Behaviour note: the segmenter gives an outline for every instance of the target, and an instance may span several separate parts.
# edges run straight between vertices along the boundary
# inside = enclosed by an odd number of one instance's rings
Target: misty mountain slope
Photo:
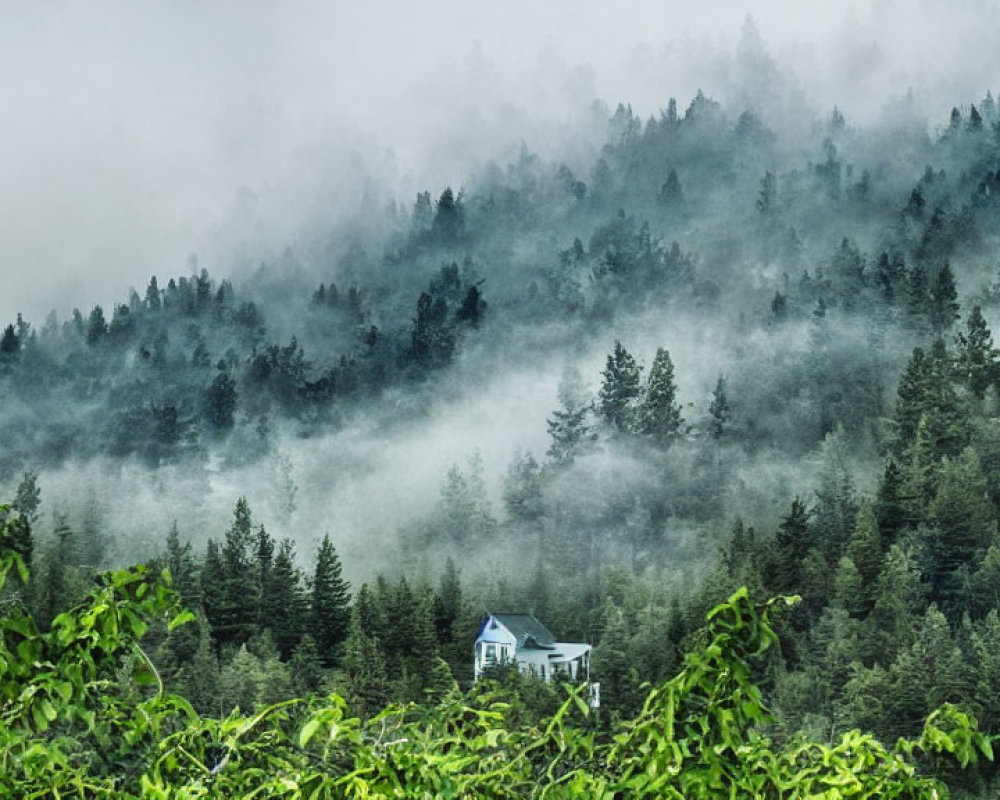
[[[483,408],[481,430],[469,430],[422,485],[427,509],[450,462],[460,462],[477,446],[485,451],[494,503],[501,495],[501,475],[518,445],[544,460],[547,443],[536,434],[494,443],[488,403],[497,386],[535,368],[554,377],[567,363],[581,370],[592,398],[598,394],[602,360],[619,339],[647,371],[659,346],[672,355],[689,448],[696,453],[708,440],[713,386],[724,375],[731,409],[725,439],[745,459],[802,458],[840,425],[867,464],[875,463],[893,432],[888,425],[896,381],[913,346],[956,331],[947,281],[962,295],[980,293],[995,275],[994,240],[997,220],[995,107],[959,113],[930,134],[904,113],[867,131],[855,127],[837,111],[799,138],[770,130],[754,112],[732,112],[699,92],[682,113],[671,100],[659,118],[641,121],[624,105],[610,117],[608,141],[585,176],[523,150],[515,163],[485,167],[462,192],[421,193],[409,214],[385,213],[380,231],[290,250],[240,285],[217,281],[205,270],[150,285],[108,311],[98,307],[60,323],[53,314],[40,328],[20,319],[5,331],[0,354],[4,398],[4,467],[8,483],[27,467],[44,470],[101,457],[143,465],[142,473],[210,467],[211,481],[235,488],[240,469],[263,474],[276,457],[288,459],[297,480],[323,494],[324,480],[311,478],[320,454],[299,457],[306,439],[334,449],[342,436],[381,438],[386,431],[444,427],[460,408]],[[552,387],[547,402],[539,390],[523,401],[520,418],[537,432],[559,405]],[[311,499],[306,519],[319,519],[326,501]],[[376,481],[386,467],[358,465]]]

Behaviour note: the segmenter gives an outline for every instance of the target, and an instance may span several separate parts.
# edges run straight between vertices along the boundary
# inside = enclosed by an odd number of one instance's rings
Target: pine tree
[[[540,468],[531,453],[517,453],[510,465],[504,480],[502,497],[505,510],[511,519],[524,523],[530,523],[538,520],[542,513],[542,486]]]
[[[192,548],[190,542],[181,543],[177,524],[174,520],[167,536],[164,563],[170,571],[173,587],[180,595],[183,603],[189,608],[194,608],[199,605],[201,597],[196,565],[192,556]]]
[[[212,622],[217,640],[221,643],[244,643],[253,633],[257,624],[258,585],[253,563],[252,552],[254,545],[254,535],[251,511],[245,497],[240,497],[235,507],[233,524],[226,533],[225,542],[221,550],[222,582],[217,620]]]
[[[267,597],[273,586],[272,573],[274,566],[274,540],[266,531],[262,524],[258,529],[257,533],[253,566],[256,573],[256,624],[258,629],[266,627],[270,624],[266,613]]]
[[[238,400],[238,396],[235,382],[227,371],[220,371],[215,377],[205,392],[204,399],[204,414],[210,425],[217,431],[224,431],[233,428]]]
[[[279,545],[262,597],[262,625],[270,628],[274,636],[276,645],[283,659],[288,659],[302,640],[307,621],[308,607],[300,571],[295,565],[294,544],[286,537]]]
[[[348,689],[346,694],[351,702],[352,710],[363,718],[373,715],[383,708],[390,698],[389,680],[384,656],[380,648],[377,638],[365,632],[362,621],[356,610],[352,614],[349,632],[346,642],[343,666],[348,678]]]
[[[993,383],[998,376],[997,365],[998,352],[994,348],[990,330],[981,312],[980,306],[975,305],[968,316],[966,324],[967,332],[958,336],[958,353],[956,370],[960,379],[965,383],[976,398],[982,399],[987,387]]]
[[[306,634],[296,646],[288,663],[293,693],[299,697],[320,692],[325,676],[316,642],[310,635]]]
[[[459,626],[464,614],[462,590],[459,572],[453,560],[449,557],[446,561],[445,568],[441,576],[439,587],[434,599],[434,622],[441,655],[454,667],[466,657],[467,643],[461,641]]]
[[[847,554],[856,570],[860,580],[861,590],[856,600],[857,607],[866,614],[874,600],[875,585],[882,566],[883,552],[882,544],[873,503],[866,500],[859,504],[854,524],[847,547]]]
[[[639,431],[651,437],[659,444],[666,444],[676,438],[681,431],[682,425],[681,410],[676,401],[676,387],[672,362],[668,351],[662,348],[658,348],[651,367],[643,400],[637,414],[637,427]]]
[[[96,304],[89,316],[87,326],[86,337],[88,345],[95,345],[105,339],[108,332],[108,328],[102,307]]]
[[[218,659],[210,635],[207,620],[201,620],[199,626],[199,640],[197,648],[190,662],[182,667],[177,679],[181,684],[181,694],[188,699],[200,714],[214,716],[223,713],[220,707],[220,673]]]
[[[731,416],[731,411],[726,392],[727,384],[725,377],[720,374],[712,394],[712,400],[709,407],[710,416],[709,429],[713,437],[720,438],[726,429]]]
[[[921,579],[920,570],[911,552],[896,544],[890,547],[885,557],[881,573],[876,584],[874,605],[866,621],[867,632],[862,646],[868,663],[876,661],[888,667],[899,650],[910,645],[915,635],[915,621],[926,605],[926,588]]]
[[[959,307],[954,277],[950,264],[946,261],[936,275],[930,291],[930,319],[932,328],[936,335],[940,336],[951,328],[956,320],[959,319]]]
[[[0,356],[10,357],[15,355],[21,350],[21,345],[13,325],[8,325],[4,330],[2,336],[0,336]]]
[[[34,596],[37,601],[37,616],[41,628],[47,627],[56,616],[68,607],[73,588],[71,571],[74,564],[75,534],[69,526],[64,515],[59,514],[55,515],[55,528],[52,541],[45,552],[44,562],[41,566],[41,582],[37,592]]]
[[[957,459],[943,459],[939,472],[936,493],[929,507],[929,514],[936,526],[938,534],[928,545],[933,561],[933,570],[931,574],[932,596],[953,619],[958,619],[963,611],[969,610],[970,600],[968,590],[969,576],[989,546],[995,542],[997,531],[996,513],[988,493],[986,481],[978,457],[972,448],[967,448]]]
[[[200,575],[202,605],[208,622],[213,628],[221,622],[224,599],[225,572],[220,551],[217,543],[213,540],[209,539],[206,546],[206,552]]]
[[[599,395],[600,409],[605,422],[618,431],[623,432],[631,430],[635,411],[635,402],[640,394],[640,368],[630,353],[621,345],[620,341],[616,341],[613,353],[608,356],[603,376],[602,386]]]
[[[33,526],[37,523],[39,516],[40,495],[41,491],[37,481],[37,474],[28,470],[23,475],[15,491],[14,499],[11,504],[12,508],[17,511]]]
[[[339,658],[339,647],[346,638],[350,621],[350,605],[349,584],[343,579],[341,562],[327,533],[321,542],[317,557],[310,590],[310,620],[308,630],[315,640],[324,665],[335,665]]]
[[[788,515],[782,520],[776,535],[773,565],[770,570],[769,590],[775,592],[784,592],[795,593],[801,589],[802,563],[809,549],[810,538],[807,513],[805,505],[797,496],[793,501]]]

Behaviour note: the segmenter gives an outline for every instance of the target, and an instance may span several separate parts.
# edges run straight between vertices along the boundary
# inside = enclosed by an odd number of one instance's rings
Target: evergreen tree
[[[986,482],[977,455],[971,448],[967,448],[957,459],[943,459],[939,472],[936,493],[929,507],[929,514],[935,525],[936,536],[930,541],[928,547],[932,560],[931,584],[932,596],[953,619],[958,619],[963,611],[970,610],[969,584],[971,573],[989,546],[996,542],[997,526],[996,513],[988,493]]]
[[[198,579],[197,569],[192,554],[192,548],[190,542],[181,543],[177,524],[174,520],[167,535],[165,552],[163,560],[166,567],[170,570],[173,588],[179,593],[184,604],[190,608],[195,608],[200,604],[201,594]]]
[[[308,606],[300,571],[295,565],[294,545],[288,538],[281,540],[262,594],[261,611],[261,625],[271,628],[279,653],[283,659],[288,659],[301,641],[307,622]],[[317,644],[313,638],[313,648]]]
[[[272,573],[274,565],[274,557],[275,543],[273,539],[266,531],[262,524],[257,531],[254,559],[254,567],[256,574],[256,623],[258,628],[267,627],[269,623],[266,614],[267,597],[272,587]]]
[[[212,644],[207,620],[201,620],[199,626],[199,639],[198,646],[190,662],[182,666],[178,679],[181,683],[181,692],[200,714],[215,716],[223,713],[220,703],[220,670],[217,656]]]
[[[623,432],[631,430],[635,411],[635,402],[640,394],[640,368],[630,353],[621,345],[620,341],[616,341],[613,353],[608,356],[599,397],[601,414],[607,424],[618,431]]]
[[[41,581],[35,597],[37,604],[36,616],[41,628],[46,628],[57,615],[68,608],[74,591],[72,568],[74,562],[75,536],[64,515],[57,514],[55,518],[55,528],[52,539],[44,554],[44,562],[41,566]]]
[[[816,491],[817,502],[812,511],[812,523],[813,535],[820,545],[829,563],[835,563],[850,534],[857,510],[856,490],[849,464],[849,447],[843,427],[839,425],[826,435],[820,447],[818,485]]]
[[[876,584],[874,605],[866,621],[866,634],[862,643],[867,663],[877,662],[888,668],[898,650],[911,645],[916,631],[915,623],[926,604],[926,587],[921,579],[920,570],[911,552],[896,544],[890,547],[885,557],[881,573]]]
[[[720,438],[726,429],[731,416],[731,411],[726,391],[727,383],[725,377],[720,374],[712,394],[712,400],[709,407],[710,416],[709,429],[713,437]]]
[[[324,665],[334,665],[339,657],[339,647],[347,636],[350,619],[350,605],[349,584],[343,579],[341,562],[327,533],[320,544],[310,589],[310,613],[309,632],[315,640]]]
[[[957,336],[958,351],[956,370],[960,379],[970,390],[975,397],[981,400],[987,387],[993,383],[998,376],[997,367],[997,352],[994,348],[990,330],[981,312],[980,306],[974,305],[968,317],[966,324],[966,332]]]
[[[657,196],[658,201],[663,205],[673,207],[682,203],[684,199],[684,195],[676,170],[671,168],[664,183],[660,187]]]
[[[676,401],[676,387],[673,366],[669,353],[664,348],[658,348],[651,367],[642,404],[637,413],[637,426],[639,431],[652,437],[657,443],[667,444],[681,432],[682,425],[681,410]]]
[[[364,630],[362,623],[356,608],[352,614],[350,627],[345,647],[345,655],[343,665],[348,681],[347,696],[354,712],[364,718],[371,716],[383,709],[390,696],[389,680],[384,656],[376,638]]]
[[[807,513],[805,505],[797,496],[793,501],[789,513],[782,521],[777,532],[775,542],[776,547],[772,559],[772,566],[770,570],[769,590],[774,592],[795,593],[801,590],[802,565],[809,548],[810,539]]]
[[[875,584],[882,568],[883,550],[874,504],[866,500],[859,503],[854,525],[847,548],[847,554],[858,576],[860,583],[860,591],[856,600],[856,610],[867,613],[874,601]],[[862,614],[851,614],[857,616]]]
[[[511,519],[524,523],[536,522],[542,514],[542,487],[540,466],[530,453],[517,453],[510,465],[504,480],[502,497],[505,510]]]
[[[214,378],[206,391],[204,399],[204,411],[206,419],[213,428],[220,431],[227,430],[233,427],[238,395],[235,382],[227,371],[220,371]]]
[[[37,481],[37,474],[28,470],[23,475],[15,491],[14,499],[11,504],[12,508],[20,513],[32,526],[36,524],[39,518],[40,495],[41,491]]]
[[[318,649],[315,640],[307,633],[296,646],[291,655],[288,665],[291,678],[291,687],[294,695],[299,697],[317,693],[321,690],[325,677]]]
[[[209,539],[206,546],[206,552],[200,575],[202,604],[208,623],[213,627],[219,624],[222,618],[224,599],[225,572],[218,544],[214,540]]]
[[[161,308],[161,293],[159,289],[156,276],[155,275],[150,278],[145,295],[145,306],[148,311],[158,312]]]
[[[108,328],[103,311],[100,305],[96,305],[89,315],[86,334],[86,340],[89,345],[95,345],[105,339],[108,333]]]
[[[0,336],[0,356],[4,356],[9,357],[17,354],[20,350],[21,345],[13,325],[8,325],[4,330],[2,336]]]
[[[935,277],[930,293],[930,319],[932,328],[936,335],[940,336],[951,328],[956,320],[959,319],[959,305],[957,299],[957,290],[955,285],[954,276],[949,263],[945,262]]]
[[[258,588],[258,577],[255,573],[253,559],[254,535],[251,511],[245,497],[241,497],[235,506],[233,523],[226,533],[225,541],[221,549],[222,581],[217,621],[212,622],[215,635],[220,643],[243,643],[252,635],[256,627],[259,595]]]

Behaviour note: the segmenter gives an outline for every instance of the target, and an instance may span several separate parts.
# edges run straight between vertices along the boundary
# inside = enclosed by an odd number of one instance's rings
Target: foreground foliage
[[[702,648],[688,654],[680,674],[650,691],[640,714],[606,735],[595,730],[579,686],[557,712],[538,727],[508,725],[509,705],[495,687],[480,686],[465,698],[455,694],[434,707],[391,706],[367,721],[352,717],[340,696],[292,700],[218,720],[199,716],[183,698],[166,693],[140,642],[151,621],[163,620],[169,629],[192,620],[169,585],[169,573],[153,577],[143,567],[105,574],[84,603],[54,619],[49,630],[41,632],[19,599],[29,577],[21,555],[6,546],[0,559],[0,586],[4,599],[0,646],[0,793],[7,797],[174,798],[497,797],[833,797],[938,798],[948,793],[937,779],[921,773],[921,763],[947,754],[963,768],[993,754],[989,737],[978,731],[975,720],[951,705],[932,713],[919,740],[899,740],[892,749],[855,729],[831,746],[807,740],[776,748],[758,729],[770,717],[752,676],[755,663],[778,641],[769,621],[775,608],[795,600],[783,597],[755,608],[743,588],[709,614]],[[10,533],[9,520],[0,531],[5,546]]]

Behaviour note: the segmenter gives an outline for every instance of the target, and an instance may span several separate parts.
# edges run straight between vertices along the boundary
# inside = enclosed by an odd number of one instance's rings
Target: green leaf
[[[306,723],[301,730],[299,736],[299,746],[304,748],[316,733],[321,723],[319,719],[314,717],[307,722]]]
[[[169,632],[182,625],[196,620],[196,616],[189,610],[185,609],[171,619],[168,624],[167,628]]]

